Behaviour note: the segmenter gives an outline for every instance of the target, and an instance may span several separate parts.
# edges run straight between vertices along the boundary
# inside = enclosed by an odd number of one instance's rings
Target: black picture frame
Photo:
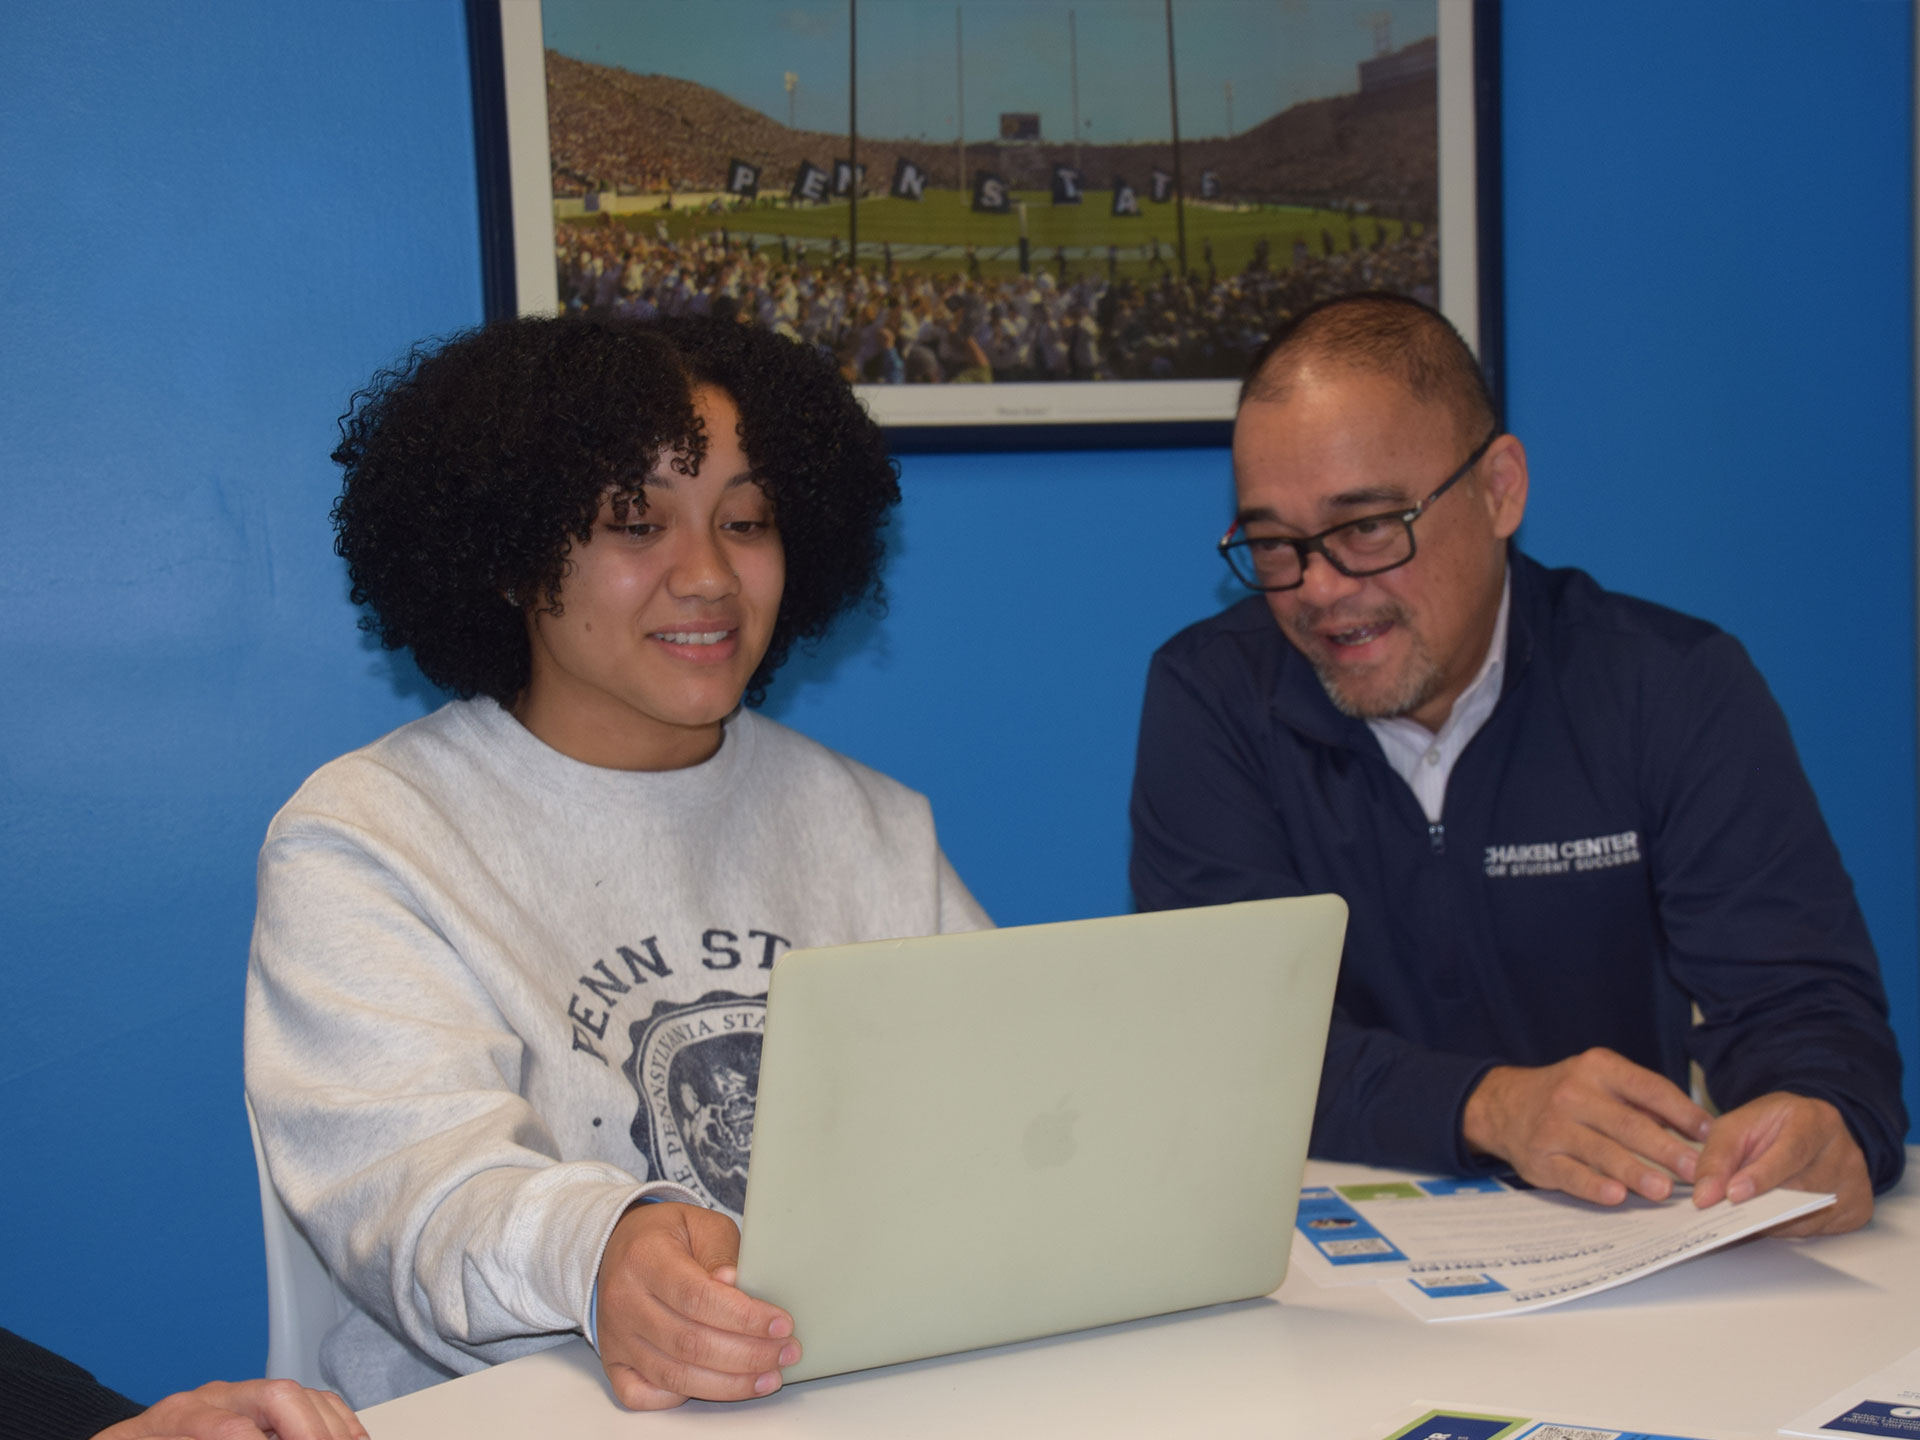
[[[487,319],[551,310],[553,291],[537,267],[551,267],[551,185],[547,171],[544,73],[537,0],[465,0],[472,89],[482,284]],[[1438,90],[1442,132],[1440,170],[1442,269],[1440,303],[1476,350],[1497,404],[1504,414],[1505,384],[1501,167],[1501,0],[1436,0],[1441,26]],[[887,391],[919,387],[860,386],[898,452],[991,452],[1223,446],[1231,439],[1231,404],[1204,418],[1115,419],[1074,413],[1072,391],[1128,385],[1128,399],[1175,380],[1050,381],[1042,387],[1052,405],[1046,418],[1009,420],[975,412],[952,422],[902,419],[886,410]],[[1448,292],[1456,288],[1472,292],[1464,305]],[[1472,253],[1463,261],[1453,256],[1464,243]],[[936,387],[985,391],[993,387]]]
[[[500,0],[464,0],[474,124],[482,289],[485,318],[490,322],[516,315],[515,248]]]

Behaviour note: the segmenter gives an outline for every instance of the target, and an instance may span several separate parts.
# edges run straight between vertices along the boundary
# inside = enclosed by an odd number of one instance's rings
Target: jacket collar
[[[1275,673],[1270,700],[1271,713],[1282,723],[1307,738],[1325,745],[1376,753],[1378,746],[1365,721],[1341,713],[1333,704],[1312,667],[1281,632],[1281,657]],[[1532,656],[1535,636],[1546,600],[1545,569],[1509,544],[1508,561],[1512,590],[1500,706],[1495,707],[1496,716],[1520,681]]]

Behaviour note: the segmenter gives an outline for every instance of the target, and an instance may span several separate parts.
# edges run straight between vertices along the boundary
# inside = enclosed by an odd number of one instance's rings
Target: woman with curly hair
[[[769,1393],[800,1351],[789,1315],[733,1286],[769,968],[789,948],[984,927],[988,921],[942,855],[925,799],[751,711],[795,642],[821,637],[839,614],[880,594],[881,529],[899,490],[879,433],[824,357],[765,331],[727,322],[572,319],[505,322],[468,333],[377,377],[344,418],[336,534],[366,626],[456,700],[316,772],[273,821],[262,853],[247,1002],[247,1081],[275,1187],[334,1275],[344,1301],[321,1354],[329,1379],[360,1407],[584,1333],[597,1347],[618,1399],[634,1409]]]

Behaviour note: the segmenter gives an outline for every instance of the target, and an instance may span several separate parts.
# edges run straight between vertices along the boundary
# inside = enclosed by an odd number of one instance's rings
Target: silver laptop
[[[1345,902],[1328,895],[790,952],[772,973],[739,1265],[740,1286],[790,1311],[805,1354],[785,1377],[800,1380],[1271,1293],[1283,1280],[1346,920]]]

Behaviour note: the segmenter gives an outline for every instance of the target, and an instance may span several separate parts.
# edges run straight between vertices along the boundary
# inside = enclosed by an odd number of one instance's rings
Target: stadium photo
[[[543,0],[542,29],[558,304],[570,309],[735,315],[819,346],[864,387],[1236,379],[1267,334],[1309,303],[1352,290],[1391,289],[1437,303],[1439,267],[1436,0],[1371,0],[1367,6],[1251,6],[1231,0],[995,0],[795,3],[791,0]]]

